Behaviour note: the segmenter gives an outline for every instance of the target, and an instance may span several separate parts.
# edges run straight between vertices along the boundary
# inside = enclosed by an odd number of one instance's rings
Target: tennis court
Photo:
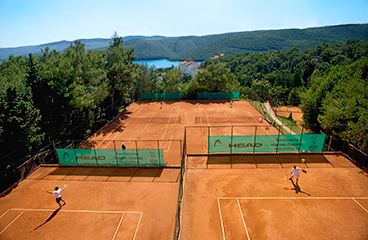
[[[234,101],[232,107],[227,100],[165,101],[162,110],[159,101],[142,101],[131,104],[128,108],[86,141],[70,141],[64,148],[71,151],[91,151],[92,155],[75,156],[82,166],[55,166],[41,167],[20,183],[11,193],[0,199],[0,239],[174,239],[179,190],[180,174],[183,144],[185,138],[186,169],[184,180],[184,194],[180,214],[180,239],[290,239],[296,229],[302,239],[311,239],[315,236],[331,237],[342,236],[351,239],[364,239],[368,223],[368,176],[342,156],[303,153],[307,161],[303,166],[310,171],[301,176],[298,192],[290,181],[284,179],[293,165],[300,162],[301,155],[297,153],[287,154],[247,154],[236,152],[232,154],[209,154],[215,147],[209,145],[213,136],[230,136],[230,141],[249,135],[255,135],[252,147],[259,143],[268,144],[269,138],[256,138],[263,136],[280,136],[278,129],[269,124],[248,101]],[[119,166],[118,155],[127,150],[137,151],[156,150],[165,165],[157,166]],[[53,195],[47,194],[42,189],[51,191],[56,186],[60,187],[67,183],[67,188],[61,193],[67,204],[59,211]],[[234,147],[244,149],[249,145],[231,141],[230,153]],[[326,233],[320,232],[331,225],[335,225]],[[114,151],[104,156],[101,151]],[[123,142],[126,146],[126,150],[120,149]],[[113,160],[105,161],[110,156]]]
[[[175,220],[178,186],[179,168],[128,168],[64,167],[40,167],[8,195],[0,199],[0,239],[113,239],[172,239]],[[43,189],[52,191],[55,186],[63,187],[66,182],[68,185],[65,190],[61,192],[63,199],[68,202],[59,210],[53,194],[47,194]]]
[[[348,160],[340,155],[312,155],[302,156],[294,155],[276,156],[249,156],[240,164],[232,164],[225,160],[208,163],[206,157],[188,157],[185,179],[181,221],[181,239],[347,239],[367,239],[368,233],[368,174],[356,167]],[[308,170],[306,174],[301,174],[298,185],[286,178],[294,164]],[[300,163],[301,156],[307,160],[305,164]]]

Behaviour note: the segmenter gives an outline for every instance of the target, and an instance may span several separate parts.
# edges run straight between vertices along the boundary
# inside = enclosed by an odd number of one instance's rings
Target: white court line
[[[170,124],[170,120],[172,117],[173,111],[174,113],[174,107],[170,115],[168,123],[166,124],[165,131],[164,131],[162,139],[164,139],[165,136],[169,125]],[[161,143],[159,147],[161,147],[162,143]]]
[[[368,210],[366,209],[358,202],[353,198],[354,201],[364,210],[368,213]]]
[[[201,113],[201,109],[199,104],[198,108],[199,107],[200,124],[201,128],[200,127],[201,131],[202,145],[204,151],[206,150],[205,147],[205,142],[204,135],[202,127],[203,127]]]
[[[248,114],[257,122],[257,125],[254,124],[248,119],[251,124],[255,126],[263,128],[262,127],[261,123],[259,123],[255,117],[251,114],[250,113],[248,110],[247,111],[245,106],[241,106],[246,109],[244,110],[249,113]],[[248,118],[240,108],[239,108],[241,112],[242,112],[244,116]],[[268,131],[264,131],[269,135],[271,135]],[[258,128],[257,129],[258,131]]]
[[[10,223],[3,229],[0,233],[1,234],[14,222],[18,219],[16,218],[19,218],[24,212],[25,211],[22,212]]]
[[[112,240],[114,240],[117,234],[118,230],[120,227],[122,221],[124,217],[125,213],[121,216],[120,220],[116,229],[113,237]]]
[[[175,122],[170,138],[169,146],[168,146],[167,150],[163,150],[166,152],[169,151],[169,150],[171,146],[171,142],[173,141],[171,141],[173,138],[174,133],[175,129],[176,122]],[[176,116],[178,119],[178,116],[180,111],[180,107],[179,105],[178,111]],[[160,148],[161,146],[163,143],[164,142],[162,141],[160,145]],[[162,139],[163,140],[164,138],[165,134]]]
[[[102,213],[119,214],[129,213],[132,214],[142,214],[142,212],[126,211],[105,211],[87,210],[65,210],[61,209],[60,211],[65,212],[86,213]],[[28,209],[16,208],[12,208],[9,210],[24,211],[52,211],[52,212],[56,210],[54,209]]]
[[[219,211],[220,218],[222,230],[223,238],[225,240],[226,238],[225,237],[224,228],[222,215],[221,210],[219,199],[220,198],[217,198]]]
[[[142,134],[148,125],[155,114],[156,113],[152,113],[152,114],[149,120],[146,124],[145,126],[139,134],[139,135],[143,135]]]
[[[141,213],[137,226],[133,239],[134,240],[135,240],[138,230],[140,223],[143,213]]]
[[[250,240],[249,234],[247,229],[244,217],[241,209],[240,204],[238,198],[237,200],[236,198],[239,209],[242,219],[243,223],[247,236],[248,240]]]
[[[5,213],[0,216],[1,219],[6,213],[7,213],[11,210],[9,208]]]
[[[326,200],[345,200],[364,199],[368,199],[368,197],[218,197],[218,199],[233,199],[252,200],[280,200],[299,199],[307,199]]]
[[[98,149],[101,144],[104,143],[105,143],[106,139],[109,138],[110,135],[112,135],[112,133],[111,131],[99,145],[96,145],[98,146],[94,149]],[[143,105],[140,110],[133,116],[125,126],[127,126],[132,119],[145,107]],[[112,140],[108,140],[110,141],[109,144],[115,139],[115,137],[119,135],[118,133]],[[115,127],[114,132],[120,125],[119,123],[116,128]],[[102,149],[106,149],[107,145],[106,144],[105,148]]]

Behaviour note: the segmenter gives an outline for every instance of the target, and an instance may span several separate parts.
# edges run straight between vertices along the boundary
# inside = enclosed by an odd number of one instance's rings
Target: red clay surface
[[[208,157],[188,157],[186,167],[180,239],[293,239],[297,230],[297,237],[303,239],[366,239],[368,226],[368,176],[342,157],[331,155],[303,155],[307,160],[304,167],[309,169],[308,174],[301,174],[299,194],[289,180],[283,180],[295,163],[300,163],[300,155],[250,155],[218,156],[212,155]],[[11,193],[0,199],[0,239],[173,239],[177,206],[179,168],[153,168],[41,167],[15,188]],[[187,129],[187,153],[197,154],[208,153],[207,135],[226,134],[242,135],[247,134],[278,134],[277,130],[264,121],[257,122],[261,114],[246,101],[234,101],[231,109],[228,101],[167,101],[161,110],[159,102],[136,102],[131,105],[111,123],[107,125],[88,140],[95,148],[104,149],[118,148],[124,142],[128,148],[164,148],[164,159],[168,166],[180,165],[181,144],[184,134],[184,126],[193,126]],[[254,117],[255,121],[240,123],[210,123],[206,121],[195,123],[195,117]],[[69,184],[62,194],[67,203],[60,211],[53,195],[47,194],[42,188],[50,191],[56,186],[62,187],[65,183]],[[164,123],[140,122],[138,118],[154,119],[162,117],[181,117],[181,123]]]
[[[27,239],[31,240],[48,239],[142,239],[173,239],[178,192],[178,183],[179,169],[171,168],[103,168],[77,167],[40,167],[8,195],[0,199],[0,239]],[[67,188],[61,192],[63,199],[68,202],[60,211],[53,195],[47,194],[42,188],[52,191],[55,186],[63,187],[67,183]]]
[[[179,168],[149,168],[51,167],[41,167],[20,183],[11,193],[0,199],[0,239],[142,239],[174,239],[175,217],[177,208]],[[200,116],[216,117],[233,116],[252,116],[259,117],[260,113],[247,102],[235,101],[231,109],[228,101],[217,101],[213,104],[209,101],[192,101],[188,102],[172,101],[167,101],[161,110],[159,102],[142,102],[132,104],[111,123],[104,127],[80,147],[86,148],[107,149],[119,148],[123,142],[131,149],[164,148],[164,159],[168,166],[179,166],[184,132],[184,126],[200,126],[197,130],[216,124],[202,123],[195,123],[195,117]],[[47,194],[43,189],[52,191],[55,186],[62,187],[65,183],[69,184],[62,194],[67,203],[60,211],[53,195]],[[162,118],[168,118],[181,117],[181,123],[162,123],[142,122],[139,118],[153,119]],[[191,143],[202,148],[206,146],[206,138],[194,138]],[[240,128],[233,131],[238,134],[248,131]],[[263,126],[256,131],[267,133]],[[255,128],[250,122],[245,124],[252,126],[253,132]],[[228,123],[220,125],[231,126],[235,124]],[[268,124],[263,121],[262,125]]]
[[[356,167],[343,156],[329,155],[283,155],[277,156],[273,155],[245,156],[243,160],[240,156],[232,162],[225,156],[217,156],[218,160],[211,160],[206,157],[188,157],[185,176],[184,193],[181,223],[181,240],[192,239],[325,239],[367,239],[368,233],[368,174]],[[298,186],[287,178],[293,165],[297,165],[308,170],[307,174],[301,173]],[[301,156],[306,159],[305,165],[300,162]]]
[[[299,107],[294,107],[282,106],[278,106],[280,107],[276,107],[275,110],[274,110],[277,115],[280,116],[287,118],[291,115],[289,114],[292,113],[292,119],[300,123],[301,122],[303,122],[302,115],[303,117],[303,113]]]

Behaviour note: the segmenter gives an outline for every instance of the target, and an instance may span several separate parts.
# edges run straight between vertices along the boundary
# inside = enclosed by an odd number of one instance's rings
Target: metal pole
[[[253,151],[253,155],[255,152],[255,146],[256,140],[257,130],[257,126],[255,126],[255,133],[254,138]]]
[[[233,126],[231,126],[231,142],[230,155],[230,159],[231,169],[232,167],[232,155],[233,141]]]
[[[137,140],[135,140],[136,153],[137,163],[139,167],[139,158],[138,153]]]
[[[332,135],[330,135],[330,139],[328,147],[328,151],[327,149],[328,153],[330,150],[330,148],[332,140]]]
[[[280,136],[281,129],[281,125],[279,125],[278,137],[276,147],[276,155],[278,153],[278,149]]]
[[[302,143],[302,139],[303,135],[304,127],[302,127],[302,132],[300,137],[300,141],[298,151],[298,155],[300,152],[301,145]]]
[[[114,149],[116,161],[116,165],[118,166],[118,162],[117,151],[115,140],[113,140],[114,144]]]
[[[59,156],[58,158],[58,156],[55,145],[54,140],[52,141],[54,149],[54,150],[56,154],[55,154],[58,162],[60,166]]]
[[[207,145],[208,151],[207,149],[207,153],[208,155],[210,150],[209,143],[210,145],[209,139],[210,141],[210,135],[211,131],[210,130],[210,126],[208,126],[208,134],[207,141]]]
[[[96,165],[98,166],[99,165],[97,159],[96,149],[94,145],[94,152],[96,160]]]
[[[160,155],[159,142],[159,141],[158,139],[157,142],[158,154],[159,162],[159,166],[161,162]]]

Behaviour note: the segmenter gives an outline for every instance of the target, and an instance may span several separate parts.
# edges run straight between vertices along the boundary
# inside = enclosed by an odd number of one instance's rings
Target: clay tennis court
[[[129,149],[163,148],[166,167],[69,167],[53,166],[41,167],[20,183],[11,193],[0,199],[0,239],[173,239],[178,199],[181,150],[185,126],[193,126],[186,131],[186,152],[200,155],[187,157],[184,183],[184,195],[181,213],[180,239],[288,239],[297,230],[301,239],[326,238],[341,236],[351,239],[363,239],[367,236],[368,216],[368,176],[342,156],[313,154],[305,156],[308,173],[301,176],[298,193],[290,181],[284,179],[293,164],[300,162],[300,156],[295,154],[281,155],[208,155],[208,136],[230,134],[229,128],[234,136],[248,135],[276,135],[279,131],[261,118],[262,116],[249,102],[235,100],[231,109],[228,101],[166,101],[161,110],[159,102],[140,101],[132,104],[123,112],[87,141],[80,143],[80,148],[107,149],[119,149],[123,141]],[[59,210],[54,196],[41,189],[52,191],[55,186],[63,187],[67,183],[67,188],[61,193],[67,204]],[[325,233],[320,230],[329,227]]]
[[[292,113],[292,119],[300,123],[303,122],[302,115],[303,117],[303,113],[299,107],[291,106],[293,107],[287,106],[278,106],[274,108],[274,110],[278,116],[283,116],[281,117],[287,118],[291,115],[289,114]]]
[[[176,101],[166,101],[161,110],[159,102],[151,102],[143,101],[131,104],[128,108],[88,140],[80,143],[78,147],[82,148],[109,149],[119,148],[123,141],[128,148],[147,148],[158,147],[164,149],[164,157],[167,167],[151,167],[147,168],[127,167],[65,167],[55,166],[41,167],[20,183],[11,193],[0,199],[0,239],[7,239],[173,239],[179,186],[178,182],[180,169],[181,147],[184,131],[184,126],[191,126],[211,125],[207,123],[195,123],[195,117],[202,116],[216,116],[222,110],[221,116],[251,116],[245,109],[261,116],[248,102],[236,102],[231,110],[228,101],[220,101],[213,103],[206,101],[180,102]],[[63,187],[67,182],[67,187],[61,194],[68,203],[59,210],[53,194],[46,194],[45,190],[52,191],[55,186]],[[202,139],[194,139],[193,144],[202,145]]]
[[[231,162],[228,156],[212,156],[219,158],[212,164],[206,164],[206,156],[188,157],[187,161],[181,222],[181,239],[348,239],[367,239],[368,233],[368,174],[355,166],[351,162],[341,155],[251,155],[239,162]],[[298,186],[286,178],[294,164],[308,170],[306,174],[301,174]],[[301,156],[306,159],[305,165],[300,162]]]

